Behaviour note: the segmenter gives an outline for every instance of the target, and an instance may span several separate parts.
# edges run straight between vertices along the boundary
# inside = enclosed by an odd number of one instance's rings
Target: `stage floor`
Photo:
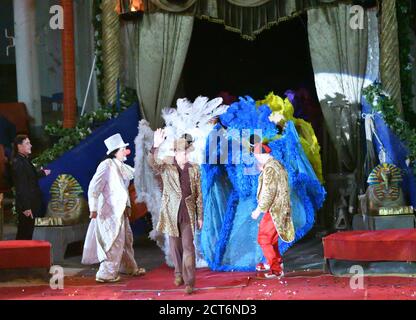
[[[176,288],[172,282],[172,270],[164,264],[141,277],[123,277],[119,283],[109,284],[96,284],[93,276],[80,274],[65,277],[63,290],[52,290],[47,283],[28,283],[18,286],[0,285],[0,299],[29,300],[301,300],[305,299],[312,300],[416,300],[416,278],[387,276],[365,277],[362,288],[351,287],[349,277],[335,277],[318,271],[300,272],[294,272],[279,280],[261,280],[257,278],[255,273],[222,273],[212,272],[207,269],[201,269],[197,271],[197,278],[194,293],[190,296],[183,293],[183,288]]]
[[[253,300],[334,299],[369,300],[386,299],[409,299],[416,300],[416,278],[408,276],[376,276],[364,278],[363,288],[351,288],[349,277],[337,277],[327,274],[323,270],[323,252],[320,238],[311,236],[290,249],[284,257],[286,276],[279,280],[264,280],[257,277],[255,272],[249,273],[223,273],[213,272],[207,269],[201,269],[197,270],[196,290],[191,296],[185,295],[182,287],[178,288],[173,285],[173,270],[163,263],[163,254],[153,242],[143,238],[135,243],[135,253],[137,262],[148,269],[148,273],[142,277],[133,277],[123,276],[120,282],[112,284],[99,284],[95,282],[96,266],[91,267],[80,265],[80,248],[73,247],[71,251],[72,256],[66,258],[63,264],[65,275],[63,290],[54,290],[50,288],[48,278],[42,278],[34,271],[28,275],[19,277],[18,272],[6,274],[2,272],[0,280],[0,299],[81,300],[136,300],[187,300],[191,299],[200,300],[227,300],[231,299],[246,300]]]

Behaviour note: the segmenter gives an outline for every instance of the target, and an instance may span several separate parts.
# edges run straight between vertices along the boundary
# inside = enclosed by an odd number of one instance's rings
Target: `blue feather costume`
[[[254,160],[241,145],[238,151],[232,148],[236,138],[236,133],[244,138],[260,129],[262,138],[270,141],[269,146],[272,150],[273,157],[280,161],[288,172],[292,213],[296,234],[295,240],[291,243],[278,242],[281,255],[313,227],[315,213],[323,204],[326,192],[316,176],[314,171],[303,150],[293,122],[288,121],[280,139],[276,139],[279,133],[277,126],[268,119],[272,111],[266,104],[257,108],[254,100],[247,96],[232,104],[224,115],[220,115],[220,122],[208,138],[206,151],[206,155],[209,162],[201,166],[202,174],[202,187],[204,207],[204,225],[197,238],[199,248],[204,258],[212,270],[219,271],[254,271],[256,264],[264,259],[262,251],[257,242],[257,234],[262,215],[256,220],[251,219],[251,214],[257,205],[256,196],[258,177]],[[218,130],[225,127],[229,133],[231,129],[234,134],[223,134],[226,138],[225,148],[217,142]],[[219,164],[219,159],[228,159],[225,164]],[[216,148],[212,148],[212,141],[216,144]]]

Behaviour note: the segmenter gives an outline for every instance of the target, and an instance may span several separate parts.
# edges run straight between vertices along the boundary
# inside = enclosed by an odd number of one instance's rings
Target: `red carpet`
[[[227,300],[231,299],[246,300],[261,300],[324,299],[349,299],[353,300],[374,299],[409,299],[416,300],[416,278],[390,277],[368,277],[364,279],[364,289],[350,289],[350,278],[339,278],[324,274],[310,273],[303,273],[291,274],[280,280],[257,280],[254,273],[217,273],[204,269],[197,272],[196,292],[189,296],[182,292],[183,288],[177,288],[172,285],[173,270],[164,265],[142,277],[137,278],[123,277],[121,282],[113,284],[96,284],[93,277],[65,277],[64,290],[51,290],[47,284],[38,286],[12,287],[0,287],[0,299],[34,299],[81,300],[132,299],[147,300],[151,299],[168,300]]]
[[[365,231],[352,231],[335,233],[323,238],[324,250],[324,258],[330,259],[360,261],[403,261],[405,262],[416,261],[416,229],[397,229],[395,230]]]
[[[132,278],[126,285],[126,290],[154,290],[152,291],[174,290],[179,292],[183,292],[183,287],[179,288],[173,284],[173,270],[166,265],[164,265],[150,272],[148,276],[144,277]],[[210,288],[214,287],[218,288],[229,287],[245,286],[247,285],[252,274],[243,272],[235,273],[224,273],[212,272],[207,268],[205,268],[197,271],[197,282],[196,286],[199,288]]]

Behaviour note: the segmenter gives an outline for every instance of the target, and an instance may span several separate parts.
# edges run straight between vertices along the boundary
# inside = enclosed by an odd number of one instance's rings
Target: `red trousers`
[[[282,259],[278,247],[278,233],[274,224],[271,216],[268,211],[263,217],[261,221],[259,226],[258,237],[258,242],[269,265],[271,270],[279,272],[281,271],[281,265]]]

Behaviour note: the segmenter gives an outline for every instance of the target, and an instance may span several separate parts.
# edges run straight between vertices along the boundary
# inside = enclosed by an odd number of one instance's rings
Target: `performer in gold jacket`
[[[175,267],[175,285],[179,286],[185,283],[185,292],[189,294],[192,293],[195,280],[195,249],[194,245],[195,225],[197,221],[198,229],[202,228],[203,212],[201,187],[199,166],[189,162],[189,155],[192,150],[192,138],[188,135],[180,139],[175,142],[175,155],[174,159],[164,159],[162,160],[158,159],[158,149],[165,139],[166,136],[164,130],[158,129],[154,135],[154,145],[148,157],[148,161],[155,173],[160,175],[163,183],[162,200],[160,215],[156,230],[169,235],[169,241],[170,249]]]
[[[257,143],[253,145],[252,151],[258,163],[261,173],[259,177],[257,194],[258,206],[252,213],[252,218],[256,221],[262,212],[264,215],[259,225],[258,242],[262,249],[268,264],[259,263],[256,269],[259,271],[270,271],[264,275],[267,278],[275,278],[283,276],[283,270],[282,259],[278,247],[278,238],[286,242],[293,242],[295,235],[295,231],[291,216],[290,193],[288,181],[288,175],[286,171],[279,161],[273,158],[270,153],[271,149],[266,145],[261,143]]]

